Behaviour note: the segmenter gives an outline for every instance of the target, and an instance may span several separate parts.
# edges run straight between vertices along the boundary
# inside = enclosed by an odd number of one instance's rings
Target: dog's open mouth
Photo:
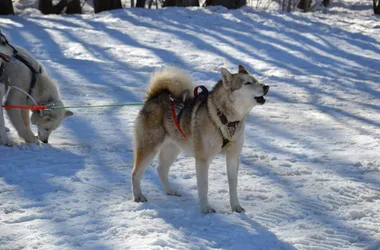
[[[2,53],[0,53],[0,57],[3,61],[8,62],[10,61],[10,57],[9,56]]]
[[[260,104],[264,104],[266,100],[265,100],[264,96],[259,96],[261,97],[254,97],[258,104],[259,103]]]

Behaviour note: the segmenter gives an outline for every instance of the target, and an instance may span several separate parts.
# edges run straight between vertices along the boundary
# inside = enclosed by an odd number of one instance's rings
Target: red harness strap
[[[176,107],[176,103],[182,103],[182,101],[180,100],[176,100],[171,97],[170,96],[171,103],[171,107],[173,120],[177,128],[183,137],[186,139],[186,137],[179,123],[180,114],[177,118]],[[202,85],[201,85],[194,88],[194,98],[198,96],[199,95],[198,90],[200,87],[202,90],[201,94],[202,93],[208,94],[208,91],[206,87]],[[180,113],[182,112],[181,110]]]
[[[46,106],[44,105],[25,106],[19,105],[4,105],[3,108],[8,109],[23,109],[35,111],[40,110],[45,110],[46,108]]]
[[[176,126],[179,131],[186,140],[186,137],[177,119],[177,113],[176,115],[175,105],[177,101],[175,100],[171,100],[171,107],[173,119]]]

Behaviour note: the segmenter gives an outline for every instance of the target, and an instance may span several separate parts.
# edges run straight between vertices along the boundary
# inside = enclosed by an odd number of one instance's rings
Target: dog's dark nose
[[[42,142],[46,144],[48,143],[48,139],[47,139]]]
[[[271,88],[267,85],[265,85],[263,86],[264,94],[265,95],[269,92],[269,88]]]

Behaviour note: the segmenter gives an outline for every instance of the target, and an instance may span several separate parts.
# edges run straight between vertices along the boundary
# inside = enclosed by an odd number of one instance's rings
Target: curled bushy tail
[[[152,97],[155,96],[164,90],[168,90],[175,98],[182,98],[184,93],[188,93],[188,97],[193,97],[193,91],[194,87],[193,81],[189,74],[185,72],[185,71],[175,67],[166,67],[161,70],[157,71],[152,75],[148,86],[146,100],[148,100]]]

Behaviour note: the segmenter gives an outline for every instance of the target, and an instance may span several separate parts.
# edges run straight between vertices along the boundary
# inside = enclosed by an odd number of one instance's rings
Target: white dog
[[[6,100],[6,105],[22,105],[31,106],[36,104],[41,105],[46,105],[63,106],[57,85],[47,74],[40,63],[35,59],[26,51],[19,47],[10,45],[6,38],[2,35],[6,42],[1,45],[5,47],[10,46],[13,50],[13,55],[10,61],[3,64],[7,80],[11,85],[5,85],[6,89],[11,88]],[[30,119],[29,114],[30,110],[11,109],[7,109],[7,113],[12,124],[17,131],[19,136],[24,139],[26,143],[35,143],[40,144],[40,141],[47,143],[51,132],[59,127],[63,120],[67,117],[74,114],[70,111],[63,109],[44,111],[34,111]],[[38,138],[34,135],[30,127],[30,121],[38,127]]]

